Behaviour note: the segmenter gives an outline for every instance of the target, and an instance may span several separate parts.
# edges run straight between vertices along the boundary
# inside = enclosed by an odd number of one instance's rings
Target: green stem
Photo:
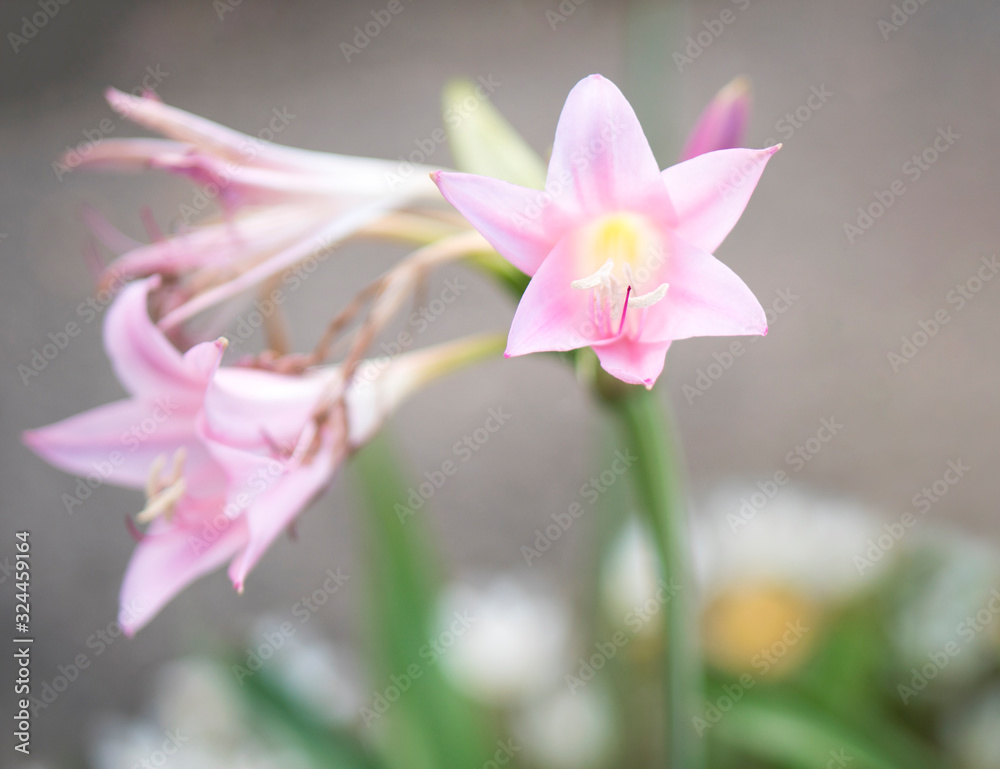
[[[632,471],[633,482],[645,520],[652,534],[667,584],[679,588],[666,602],[663,614],[666,626],[664,679],[666,718],[668,729],[668,766],[672,769],[696,769],[704,764],[702,745],[694,730],[695,709],[700,699],[702,683],[701,661],[698,649],[694,578],[690,567],[686,515],[681,499],[679,475],[669,421],[655,394],[638,387],[631,388],[609,402],[621,420],[628,448],[638,456]]]

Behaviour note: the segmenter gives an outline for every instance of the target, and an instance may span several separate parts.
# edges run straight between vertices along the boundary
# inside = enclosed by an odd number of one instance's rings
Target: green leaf
[[[331,769],[382,769],[385,765],[376,757],[371,755],[364,745],[352,734],[345,729],[333,727],[319,721],[273,681],[265,670],[255,675],[246,677],[239,693],[246,698],[248,706],[262,721],[263,726],[280,730],[309,756],[314,765]]]
[[[452,154],[457,168],[462,171],[493,177],[526,187],[541,189],[545,184],[546,165],[492,104],[478,94],[476,82],[464,79],[455,79],[447,85],[443,93],[443,114]]]
[[[369,645],[373,691],[369,696],[370,715],[362,711],[377,732],[388,763],[400,769],[465,769],[483,764],[491,755],[481,712],[450,687],[429,644],[434,635],[438,577],[433,566],[438,562],[428,544],[420,517],[426,514],[426,504],[418,514],[397,514],[397,509],[404,509],[409,491],[392,457],[386,429],[379,436],[358,453],[353,464],[367,505],[363,522],[367,542],[365,560],[368,570],[368,599],[364,612],[369,624]],[[388,707],[376,706],[376,692],[385,698]]]
[[[939,766],[932,758],[910,754],[904,758],[895,750],[871,739],[827,713],[798,698],[788,696],[747,694],[724,714],[709,734],[713,738],[756,758],[789,769],[826,769],[831,765],[839,765],[835,759],[849,760],[851,769],[913,769]]]

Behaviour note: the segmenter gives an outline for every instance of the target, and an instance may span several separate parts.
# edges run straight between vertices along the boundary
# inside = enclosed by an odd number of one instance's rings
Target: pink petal
[[[562,233],[544,226],[552,218],[544,204],[544,193],[492,178],[469,174],[438,171],[431,175],[443,195],[486,239],[496,250],[517,268],[529,275],[534,275],[538,268]]]
[[[250,140],[248,136],[191,113],[167,105],[155,98],[134,96],[109,88],[104,94],[112,108],[120,115],[147,128],[177,141],[196,145],[201,148],[232,160],[240,160]]]
[[[216,569],[237,553],[247,540],[246,523],[240,518],[221,528],[213,528],[214,538],[205,537],[203,529],[172,526],[161,519],[136,547],[126,571],[120,595],[119,620],[127,636],[132,636],[155,616],[173,597],[198,578]]]
[[[647,315],[641,338],[647,342],[662,342],[699,336],[764,335],[768,331],[764,310],[752,292],[735,272],[712,255],[701,252],[684,242],[675,239],[667,257],[665,279],[669,286],[666,296],[661,302],[645,310]]]
[[[782,145],[778,145],[764,150],[730,149],[706,153],[668,168],[661,173],[676,214],[675,233],[705,253],[713,253],[735,225],[745,208],[769,159]]]
[[[647,342],[634,340],[623,336],[614,340],[594,344],[593,348],[604,370],[613,376],[629,384],[641,384],[650,389],[661,373],[665,362],[665,356],[671,342]]]
[[[225,341],[207,342],[192,348],[185,357],[179,353],[150,319],[147,308],[147,294],[159,284],[159,277],[134,282],[124,288],[107,311],[104,327],[104,344],[118,379],[129,392],[142,395],[167,394],[182,400],[200,399],[208,378],[221,359],[225,346]]]
[[[592,75],[578,82],[568,96],[558,122],[551,160],[548,168],[546,188],[568,210],[591,215],[611,210],[631,208],[636,202],[658,192],[656,180],[659,174],[659,167],[635,114],[625,97],[613,83],[599,75]],[[669,200],[664,200],[663,205],[669,207]]]
[[[183,155],[191,145],[169,140],[144,138],[140,139],[131,138],[129,139],[105,139],[92,145],[90,149],[83,153],[73,149],[62,158],[62,163],[75,162],[77,167],[104,171],[135,172],[147,170],[162,157],[172,155]]]
[[[206,433],[210,438],[235,446],[247,448],[264,448],[274,442],[286,445],[289,451],[294,447],[317,405],[320,396],[337,375],[337,370],[330,368],[304,376],[287,376],[264,371],[232,367],[220,368],[206,392],[204,415]]]
[[[230,566],[229,575],[237,589],[241,590],[247,575],[274,541],[308,505],[312,500],[329,482],[343,455],[330,431],[324,431],[321,448],[305,463],[290,463],[284,474],[277,477],[256,494],[246,511],[249,540],[242,554],[235,559]]]
[[[166,394],[150,401],[128,399],[98,407],[53,424],[23,433],[23,442],[38,455],[54,466],[81,477],[96,476],[104,483],[131,488],[144,488],[153,462],[162,455],[169,461],[180,447],[186,451],[185,478],[195,493],[202,495],[215,492],[221,488],[222,477],[220,469],[196,435],[192,413]]]
[[[505,356],[510,357],[541,351],[565,351],[589,345],[597,334],[590,321],[589,308],[592,291],[571,288],[571,282],[587,276],[581,274],[574,253],[574,237],[572,233],[562,238],[532,278],[520,301],[511,324]]]
[[[323,250],[353,234],[356,230],[403,204],[413,196],[411,191],[359,205],[330,219],[319,222],[311,234],[306,234],[286,247],[249,268],[228,282],[208,289],[176,309],[170,312],[159,321],[159,327],[166,331],[174,328],[201,312],[240,293],[281,272],[313,254]]]
[[[711,151],[734,148],[742,146],[750,111],[750,82],[744,77],[740,76],[731,81],[718,92],[702,113],[691,132],[679,159],[683,161]]]

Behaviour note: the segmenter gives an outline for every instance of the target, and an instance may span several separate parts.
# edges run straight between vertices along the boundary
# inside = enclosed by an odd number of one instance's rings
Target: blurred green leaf
[[[433,565],[437,563],[425,536],[421,518],[426,512],[426,505],[418,515],[397,515],[397,505],[405,505],[409,491],[392,456],[386,429],[360,452],[353,463],[367,507],[363,522],[367,543],[365,555],[369,587],[364,613],[370,632],[368,648],[374,690],[369,696],[371,728],[376,729],[388,761],[400,769],[465,769],[483,764],[490,756],[490,745],[481,712],[457,693],[444,678],[429,644],[435,631],[436,598],[439,584]],[[376,692],[384,697],[389,707],[376,709]],[[400,693],[394,698],[387,693],[392,686]]]
[[[452,154],[457,168],[462,171],[493,177],[530,188],[541,189],[545,184],[546,167],[543,161],[506,120],[493,105],[477,93],[477,83],[466,79],[455,79],[447,85],[443,93],[443,114]]]
[[[719,719],[710,734],[714,738],[753,757],[790,769],[828,769],[832,766],[849,766],[853,769],[929,769],[940,765],[930,756],[922,756],[906,750],[906,756],[899,756],[898,746],[887,746],[882,742],[865,735],[803,699],[778,693],[760,694],[749,692]]]
[[[332,727],[320,721],[299,703],[293,699],[263,671],[243,679],[240,694],[245,697],[249,707],[260,716],[266,726],[284,731],[294,742],[296,746],[305,752],[316,766],[331,769],[382,769],[385,765],[368,751],[355,735],[343,728]]]

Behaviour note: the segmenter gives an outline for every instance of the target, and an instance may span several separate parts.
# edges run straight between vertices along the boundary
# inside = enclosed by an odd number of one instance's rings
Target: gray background
[[[132,545],[122,520],[141,503],[136,493],[103,487],[70,517],[59,500],[76,480],[49,467],[20,446],[18,433],[120,397],[94,322],[26,387],[15,370],[69,320],[92,287],[82,255],[87,233],[76,212],[87,201],[136,238],[142,235],[138,210],[148,204],[164,227],[193,193],[189,184],[162,176],[115,178],[74,171],[58,182],[50,163],[104,118],[116,120],[115,136],[143,134],[118,120],[100,97],[108,83],[129,91],[152,65],[169,73],[158,91],[168,102],[252,134],[264,127],[275,107],[297,115],[279,139],[286,144],[396,159],[440,125],[439,94],[448,77],[491,75],[502,84],[492,99],[539,152],[547,152],[565,94],[580,77],[601,71],[634,99],[664,166],[672,162],[686,130],[714,91],[739,72],[753,78],[756,99],[748,144],[785,138],[740,224],[718,252],[768,305],[782,288],[800,298],[692,405],[682,392],[731,340],[680,341],[670,352],[660,394],[673,400],[696,491],[737,475],[752,482],[790,468],[784,457],[832,416],[845,427],[794,479],[819,489],[853,496],[896,517],[957,458],[973,468],[927,515],[995,540],[1000,279],[987,285],[910,363],[894,374],[886,356],[947,302],[948,291],[974,275],[981,257],[997,254],[1000,158],[997,152],[1000,8],[994,3],[929,1],[886,40],[876,24],[893,13],[889,1],[824,3],[698,2],[659,11],[669,28],[652,23],[649,8],[587,0],[553,30],[544,13],[557,3],[413,1],[349,64],[338,46],[385,3],[332,4],[246,0],[220,21],[209,0],[162,4],[72,0],[15,56],[6,38],[37,5],[15,0],[0,15],[0,174],[0,303],[3,556],[13,552],[13,530],[32,531],[35,681],[48,680],[78,653],[88,652],[93,664],[35,724],[37,755],[70,764],[91,717],[104,709],[134,709],[158,664],[178,654],[227,640],[237,643],[260,611],[283,616],[335,566],[358,574],[354,495],[350,482],[338,484],[301,519],[299,543],[278,542],[253,574],[240,598],[220,574],[193,585],[132,642],[120,639],[98,658],[85,640],[114,618],[117,591]],[[489,407],[504,406],[514,417],[435,497],[430,515],[451,570],[520,568],[519,549],[553,513],[565,510],[602,459],[595,442],[611,438],[565,368],[555,358],[537,357],[489,364],[435,385],[408,403],[393,423],[397,442],[417,475],[451,457],[451,444],[483,423]],[[296,342],[310,346],[320,325],[361,285],[402,255],[395,246],[346,249],[301,289],[291,310]],[[476,329],[506,329],[513,307],[495,288],[456,267],[470,288],[424,336],[428,343]],[[586,526],[575,528],[534,567],[571,592]],[[322,624],[337,639],[355,638],[360,579],[321,612]],[[727,7],[736,20],[680,74],[670,55]],[[908,191],[851,246],[843,227],[897,178]],[[950,125],[961,137],[918,182],[906,178],[902,165]],[[789,137],[777,124],[822,85],[834,95]],[[0,590],[3,621],[11,615],[13,589],[7,579]],[[443,146],[427,162],[449,165]],[[7,764],[9,732],[0,739]]]

